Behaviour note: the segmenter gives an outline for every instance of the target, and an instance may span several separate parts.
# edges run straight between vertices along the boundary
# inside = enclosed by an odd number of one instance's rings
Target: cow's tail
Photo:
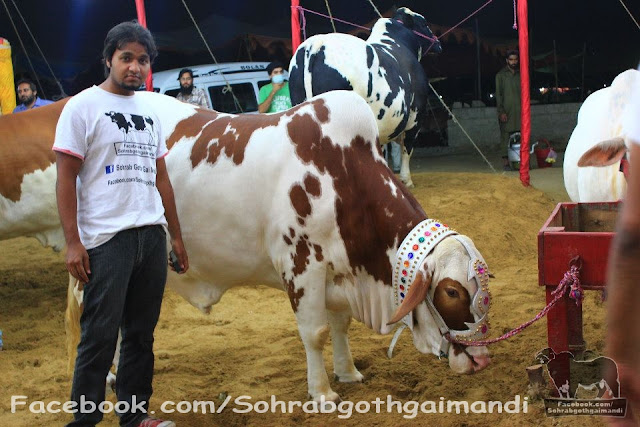
[[[294,106],[299,104],[313,96],[311,89],[310,61],[308,57],[310,53],[311,46],[306,41],[297,49],[291,61],[289,77],[289,84],[291,101]]]
[[[67,306],[65,314],[65,321],[66,341],[68,361],[68,373],[73,373],[77,353],[77,349],[80,339],[80,319],[82,311],[82,307],[78,301],[76,294],[77,290],[81,287],[79,281],[69,274],[69,282],[67,296]]]
[[[312,83],[314,62],[315,62],[316,56],[312,50],[313,46],[311,45],[308,47],[309,53],[305,52],[304,67],[305,72],[303,73],[304,79],[304,89],[306,96],[306,100],[314,96]]]

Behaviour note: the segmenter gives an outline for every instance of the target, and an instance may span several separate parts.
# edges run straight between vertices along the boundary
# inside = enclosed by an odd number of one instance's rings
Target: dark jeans
[[[121,350],[117,374],[116,391],[118,401],[131,403],[134,395],[137,402],[145,401],[144,407],[146,412],[152,392],[152,381],[154,365],[153,344],[153,333],[159,317],[167,273],[166,236],[163,227],[155,225],[125,230],[118,233],[107,242],[95,248],[88,250],[91,274],[89,282],[84,286],[83,311],[81,318],[81,338],[78,348],[72,388],[71,399],[80,405],[81,396],[97,405],[105,400],[105,380],[113,360],[119,329],[122,335]],[[69,426],[93,426],[104,418],[102,412],[96,410],[90,413],[75,413],[73,422]],[[134,425],[147,415],[138,408],[137,412],[118,413],[121,425],[126,426]]]

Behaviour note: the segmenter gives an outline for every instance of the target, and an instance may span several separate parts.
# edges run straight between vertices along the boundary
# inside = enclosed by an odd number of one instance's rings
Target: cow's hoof
[[[105,394],[106,395],[110,394],[111,392],[115,393],[116,389],[116,376],[111,372],[109,372],[106,379]]]
[[[361,383],[364,381],[364,377],[360,372],[356,370],[354,373],[349,373],[339,374],[335,373],[335,379],[340,382],[345,383]]]
[[[315,397],[312,396],[313,401],[317,402],[322,405],[327,403],[332,402],[336,404],[340,403],[342,400],[337,393],[332,390],[331,391],[325,394],[320,394]]]

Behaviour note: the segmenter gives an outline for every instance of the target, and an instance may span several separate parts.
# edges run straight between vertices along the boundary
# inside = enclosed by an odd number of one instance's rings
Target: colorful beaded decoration
[[[419,224],[407,235],[397,251],[396,263],[393,280],[394,286],[394,295],[396,306],[400,305],[404,299],[406,294],[417,274],[418,269],[426,257],[437,244],[444,238],[457,232],[451,229],[440,221],[433,219],[427,219]],[[400,285],[405,285],[406,290],[400,290]]]

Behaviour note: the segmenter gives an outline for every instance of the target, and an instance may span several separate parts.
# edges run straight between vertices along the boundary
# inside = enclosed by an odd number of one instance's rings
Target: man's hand
[[[185,248],[181,239],[172,239],[171,241],[172,245],[172,249],[178,259],[178,264],[180,265],[181,271],[177,274],[183,274],[189,269],[189,265],[188,256]],[[172,262],[168,262],[170,267],[174,272],[176,269]]]
[[[88,253],[80,241],[76,243],[68,245],[66,257],[66,265],[67,269],[71,275],[82,283],[87,283],[89,279],[88,275],[91,273]]]
[[[282,83],[272,83],[272,89],[271,93],[274,94],[278,91],[283,87],[285,83],[284,82]]]
[[[506,113],[503,113],[499,115],[499,121],[503,123],[506,123],[508,119],[508,117]]]

